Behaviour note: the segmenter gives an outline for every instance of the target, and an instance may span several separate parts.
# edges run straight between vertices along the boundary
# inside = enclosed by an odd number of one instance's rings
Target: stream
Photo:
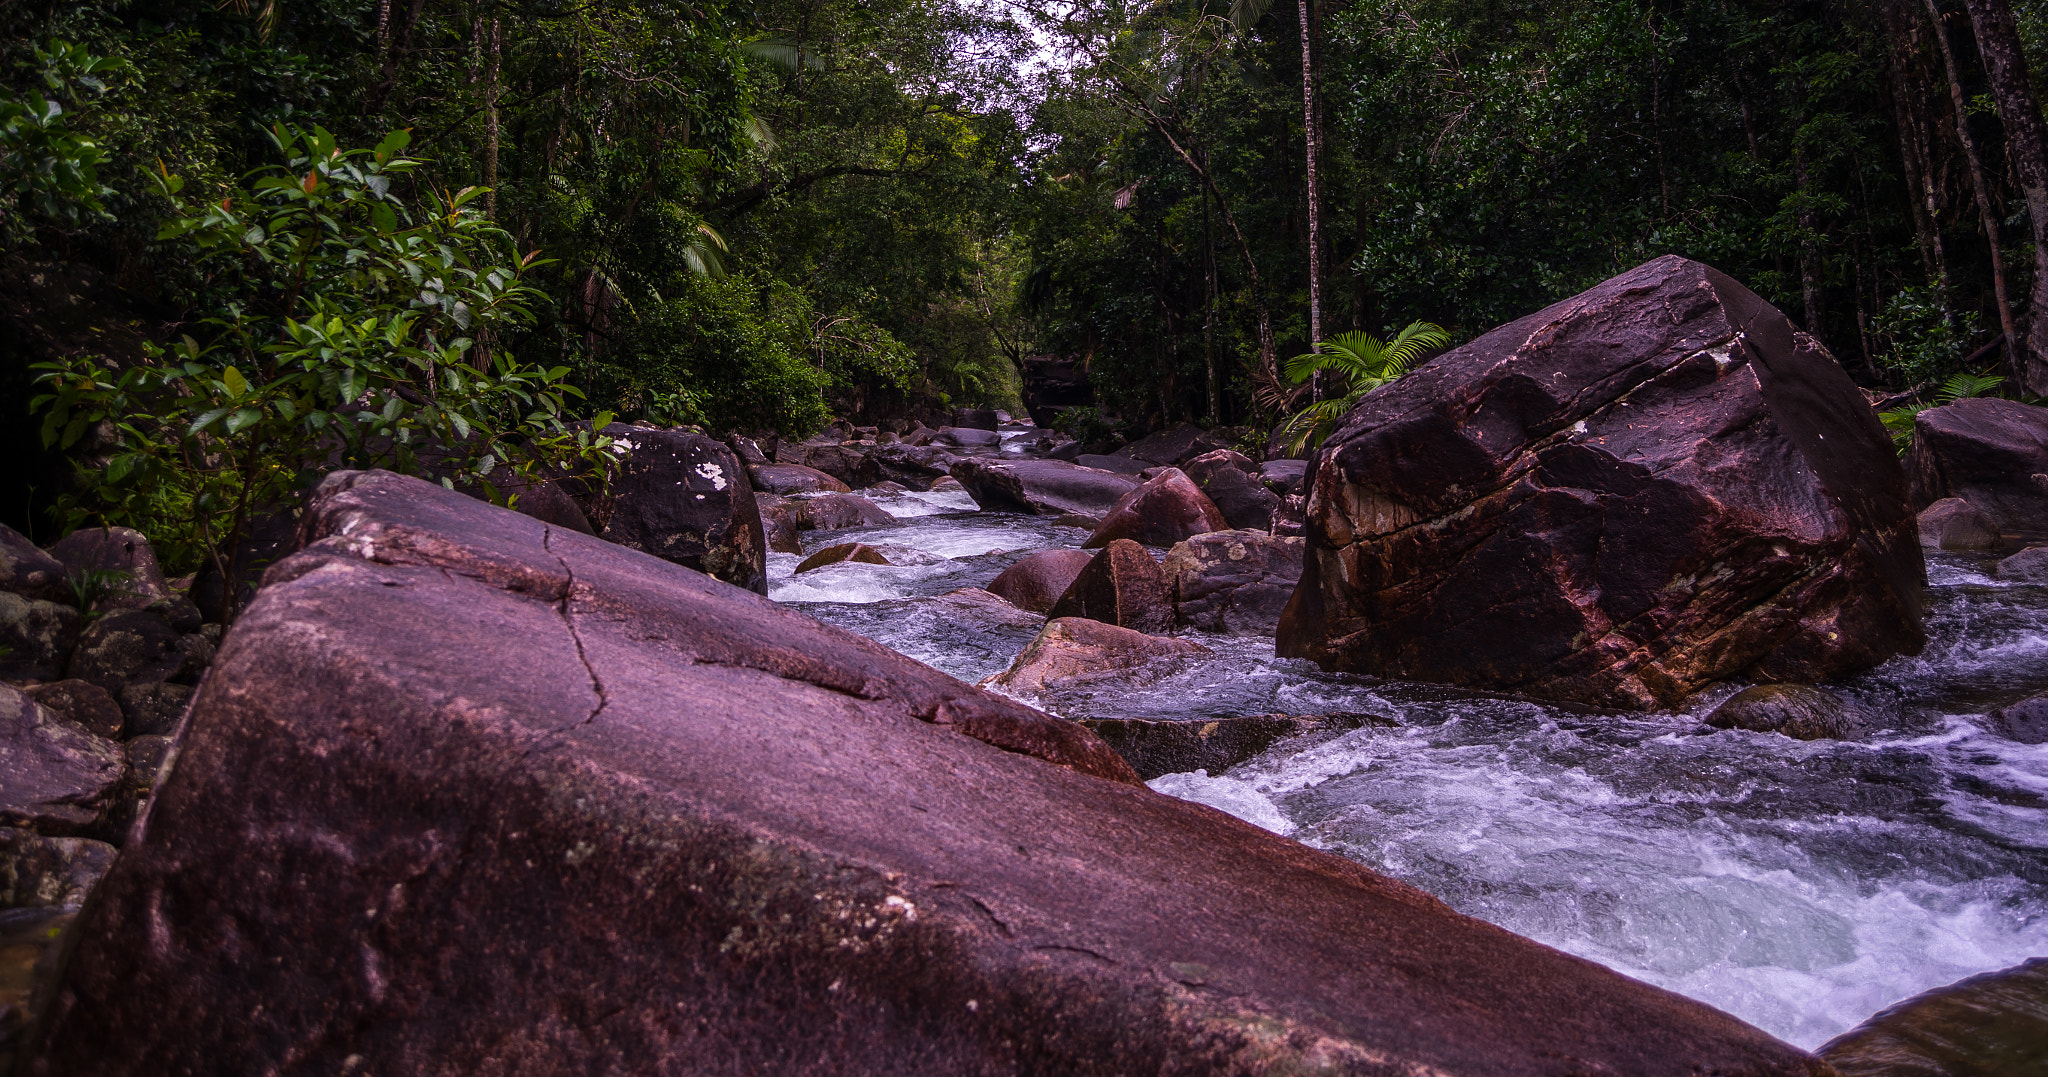
[[[1811,1049],[1911,994],[2048,953],[2048,748],[1989,737],[1979,727],[1986,711],[2048,686],[2048,587],[2011,585],[1990,575],[1995,558],[1930,554],[1929,646],[1834,687],[1885,728],[1864,742],[1800,742],[1774,734],[1711,730],[1699,720],[1737,686],[1706,692],[1682,713],[1600,717],[1528,702],[1479,699],[1431,686],[1324,673],[1308,662],[1275,659],[1271,640],[1181,633],[1214,649],[1213,657],[1171,660],[1105,687],[1100,680],[1025,700],[1067,718],[1145,717],[1193,720],[1266,713],[1369,712],[1389,724],[1287,741],[1224,773],[1168,774],[1149,783],[1156,791],[1203,803],[1414,884],[1473,916],[1728,1011],[1786,1040]],[[981,511],[959,490],[873,497],[900,525],[805,534],[806,553],[855,539],[882,549],[892,566],[844,563],[793,576],[800,555],[770,555],[770,596],[973,683],[1003,669],[1037,630],[1028,624],[973,621],[930,597],[986,583],[1028,552],[1081,545],[1087,534],[1040,517]],[[1006,453],[1035,432],[1006,428]]]

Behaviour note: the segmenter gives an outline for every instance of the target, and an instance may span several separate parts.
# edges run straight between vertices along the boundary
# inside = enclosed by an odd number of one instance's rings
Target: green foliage
[[[1307,383],[1316,372],[1326,372],[1343,378],[1347,386],[1343,394],[1315,402],[1288,419],[1280,435],[1288,440],[1289,453],[1298,453],[1309,444],[1320,445],[1366,394],[1402,376],[1428,350],[1449,344],[1450,336],[1441,326],[1416,320],[1401,329],[1391,340],[1383,341],[1365,332],[1345,332],[1323,343],[1320,350],[1294,356],[1283,366],[1282,375],[1293,384]]]
[[[84,569],[73,573],[68,577],[68,583],[73,595],[74,606],[88,621],[100,615],[99,605],[107,599],[134,593],[129,585],[133,579],[132,573],[125,570]]]
[[[1967,398],[1990,395],[2004,384],[2005,378],[1987,372],[1978,374],[1959,372],[1948,377],[1938,391],[1934,402],[1895,407],[1880,413],[1880,418],[1889,433],[1899,454],[1904,455],[1911,447],[1917,417],[1921,412]]]
[[[260,169],[223,198],[186,201],[160,231],[162,239],[184,241],[210,269],[221,299],[215,313],[168,347],[149,346],[147,361],[119,370],[90,355],[42,364],[44,442],[71,449],[90,434],[101,437],[77,513],[139,528],[167,549],[167,559],[188,564],[204,551],[231,558],[249,519],[332,466],[385,467],[476,487],[500,501],[500,487],[575,458],[600,463],[602,441],[566,425],[565,404],[582,393],[566,382],[568,367],[546,369],[517,362],[501,342],[533,320],[532,305],[541,294],[522,279],[536,260],[516,257],[508,237],[472,207],[482,191],[426,192],[419,207],[399,196],[397,186],[421,164],[402,155],[410,136],[394,131],[373,150],[343,150],[326,130],[280,127],[271,133],[281,163]],[[181,180],[161,177],[167,197],[182,192]]]
[[[1918,386],[1953,374],[1982,334],[1977,311],[1953,311],[1937,287],[1906,287],[1890,298],[1873,322],[1873,332],[1890,343],[1883,358],[1903,386]]]
[[[128,65],[119,59],[92,55],[82,46],[59,40],[34,50],[40,85],[0,98],[0,190],[6,190],[10,201],[0,207],[0,237],[11,243],[23,242],[32,234],[32,217],[59,227],[76,227],[83,219],[108,217],[104,199],[115,192],[100,182],[99,169],[107,154],[95,141],[72,128],[64,108],[105,92],[107,78],[126,72]]]

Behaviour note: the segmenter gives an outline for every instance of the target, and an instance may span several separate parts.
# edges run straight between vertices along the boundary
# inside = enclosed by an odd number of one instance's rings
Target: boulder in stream
[[[609,485],[587,505],[586,514],[599,537],[761,593],[766,594],[766,540],[753,489],[737,456],[725,443],[692,432],[613,425],[605,431],[613,437],[612,450],[620,456],[618,469]]]
[[[1070,513],[1105,514],[1124,495],[1139,484],[1132,478],[1057,460],[1001,460],[990,458],[964,458],[955,463],[952,473],[982,509],[1059,516]]]
[[[894,516],[863,496],[852,494],[826,494],[794,502],[795,523],[799,530],[835,530],[853,527],[886,526],[898,523]]]
[[[812,493],[847,493],[852,490],[847,484],[828,474],[800,464],[778,463],[748,467],[749,482],[755,490],[784,496]]]
[[[960,459],[940,448],[915,446],[899,443],[877,445],[869,454],[881,479],[897,482],[913,490],[930,490],[938,479],[949,477],[952,466]]]
[[[1225,530],[1230,526],[1214,503],[1178,468],[1167,467],[1126,493],[1110,508],[1083,548],[1100,549],[1113,541],[1127,539],[1153,546],[1168,547],[1192,535]]]
[[[1172,601],[1167,579],[1152,555],[1136,542],[1119,538],[1097,553],[1077,575],[1048,612],[1050,618],[1080,617],[1148,633],[1164,632],[1172,629],[1174,618]]]
[[[1273,635],[1302,573],[1304,539],[1281,538],[1264,531],[1226,530],[1192,537],[1172,547],[1160,565],[1167,579],[1178,623],[1211,632],[1230,635]]]
[[[822,549],[806,558],[797,565],[794,572],[798,574],[840,563],[853,562],[886,566],[892,564],[881,552],[868,545],[860,543],[843,543]]]
[[[2048,958],[2035,958],[2013,968],[1971,977],[1900,1002],[1819,1048],[1817,1055],[1843,1077],[2036,1077],[2048,1069]]]
[[[1083,617],[1057,617],[1049,621],[1006,670],[986,682],[1003,688],[1030,693],[1083,676],[1123,671],[1147,665],[1155,659],[1212,653],[1210,649],[1194,642],[1153,635]]]
[[[1950,550],[1996,549],[2002,542],[2002,537],[1995,523],[1968,501],[1954,496],[1936,501],[1917,514],[1917,524],[1921,545],[1927,549]]]
[[[1304,578],[1278,632],[1278,652],[1339,670],[1507,691],[1538,698],[1641,711],[1674,705],[1703,686],[1729,678],[1811,683],[1859,671],[1925,645],[1921,606],[1926,577],[1902,473],[1890,440],[1859,390],[1821,345],[1740,283],[1700,263],[1667,255],[1453,350],[1360,400],[1320,450],[1309,494]]]
[[[2048,692],[2040,692],[1993,711],[1989,716],[1987,731],[2005,739],[2028,744],[2048,744]]]
[[[1178,720],[1138,719],[1083,719],[1080,723],[1093,731],[1114,749],[1147,781],[1166,774],[1205,771],[1213,776],[1254,757],[1286,738],[1360,728],[1366,725],[1396,725],[1395,720],[1365,713],[1343,713],[1308,716],[1265,714],[1212,719]]]
[[[663,561],[395,475],[336,473],[311,499],[305,548],[274,567],[209,674],[146,816],[75,924],[69,955],[21,1072],[129,1077],[170,1073],[893,1074],[1008,1073],[1815,1073],[1810,1057],[1727,1015],[1460,914],[1415,888],[1206,808],[1151,792],[1093,733],[955,680],[742,589]]]
[[[1798,740],[1855,739],[1863,728],[1854,707],[1835,693],[1810,685],[1772,684],[1752,686],[1729,698],[1706,718],[1707,724],[1716,728],[1779,733]]]
[[[1914,505],[1924,508],[1946,498],[1963,498],[1988,517],[1996,530],[2048,532],[2048,409],[1994,397],[1974,397],[1919,412],[1915,419],[1914,441],[1905,459]]]
[[[1233,468],[1223,468],[1215,471],[1208,480],[1197,484],[1213,504],[1231,529],[1267,531],[1272,529],[1274,516],[1281,506],[1281,499],[1258,476]]]
[[[1082,550],[1055,549],[1034,553],[1004,569],[987,587],[988,591],[1005,599],[1018,608],[1046,614],[1096,555]]]
[[[756,493],[756,500],[761,516],[766,547],[770,552],[802,554],[803,550],[798,517],[799,502],[779,495]]]
[[[1153,433],[1116,451],[1114,455],[1140,462],[1148,466],[1177,466],[1210,452],[1231,447],[1227,441],[1192,424],[1184,423]]]
[[[1994,570],[1998,578],[2020,583],[2039,584],[2048,583],[2048,546],[2031,546],[1999,561]]]

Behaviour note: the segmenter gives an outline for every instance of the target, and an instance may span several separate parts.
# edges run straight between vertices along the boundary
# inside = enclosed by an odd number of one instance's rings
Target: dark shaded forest
[[[1098,402],[1058,417],[1071,433],[1104,442],[1191,420],[1258,448],[1276,422],[1348,386],[1289,380],[1284,361],[1342,332],[1438,323],[1458,342],[1664,253],[1704,260],[1752,287],[1817,336],[1887,406],[1930,401],[1945,382],[2022,398],[2048,390],[2048,321],[2037,327],[2048,181],[2041,117],[2048,16],[2039,0],[1595,2],[1558,6],[1502,0],[1015,4],[916,0],[672,4],[607,0],[105,0],[5,5],[0,43],[0,386],[10,467],[0,490],[0,519],[34,536],[102,519],[163,536],[168,559],[189,570],[226,516],[288,493],[325,465],[376,460],[432,471],[435,445],[469,445],[456,469],[484,481],[590,448],[593,416],[801,438],[835,417],[887,427],[978,405],[1018,410],[1031,356],[1074,359]]]

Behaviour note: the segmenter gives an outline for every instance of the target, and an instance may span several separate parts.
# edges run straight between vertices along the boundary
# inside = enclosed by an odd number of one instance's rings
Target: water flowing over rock
[[[617,474],[587,512],[600,537],[761,593],[766,591],[765,561],[767,546],[759,509],[745,470],[734,452],[725,444],[700,434],[613,425],[607,431],[621,457]]]
[[[1914,441],[1905,461],[1915,507],[1925,507],[1945,498],[1960,497],[1986,515],[1998,529],[2048,533],[2048,409],[1992,397],[1969,398],[1920,412],[1915,419]]]
[[[2048,692],[2041,692],[2027,697],[2017,702],[1996,710],[1989,716],[1988,731],[2006,739],[2029,744],[2048,744]]]
[[[303,550],[280,564],[224,644],[144,823],[87,906],[28,1074],[299,1073],[1280,1073],[1818,1072],[1808,1057],[1721,1013],[1483,924],[1354,863],[1143,788],[1097,738],[735,588],[662,561],[392,475],[333,475],[312,502]]]
[[[1211,653],[1210,649],[1194,642],[1153,635],[1083,617],[1056,617],[1019,653],[1008,669],[988,680],[992,685],[1029,693],[1076,678],[1128,670],[1160,658]]]
[[[1136,542],[1119,538],[1100,551],[1078,574],[1048,612],[1049,618],[1085,618],[1146,633],[1160,633],[1171,629],[1174,617],[1171,594],[1167,579],[1152,555]]]
[[[1969,502],[1961,498],[1950,497],[1939,500],[1928,506],[1917,515],[1917,524],[1921,545],[1927,549],[1954,550],[1993,549],[2002,544],[2002,537],[1995,523]]]
[[[1708,725],[1716,728],[1778,733],[1798,740],[1853,739],[1862,731],[1862,724],[1849,704],[1837,694],[1809,685],[1756,685],[1738,693],[1721,704],[1706,720]]]
[[[1095,550],[1122,538],[1153,546],[1168,547],[1190,536],[1229,529],[1229,524],[1213,502],[1178,468],[1168,467],[1124,494],[1103,517],[1102,521],[1083,546]]]
[[[1040,613],[1048,612],[1095,556],[1084,550],[1045,550],[1025,558],[1005,569],[987,587],[988,591],[1002,597],[1018,608]]]
[[[1824,1045],[1817,1054],[1844,1077],[2036,1077],[2048,1063],[2048,958],[2038,958],[2011,969],[1979,975],[1922,994],[1885,1010],[1854,1030]]]
[[[1707,266],[1670,255],[1457,348],[1360,401],[1320,452],[1311,483],[1305,575],[1279,631],[1279,652],[1336,669],[1511,691],[1531,696],[1635,710],[1672,705],[1702,686],[1730,676],[1809,683],[1861,670],[1924,645],[1920,604],[1926,579],[1900,467],[1876,415],[1833,359],[1747,288]]]
[[[1286,738],[1314,733],[1352,729],[1367,725],[1393,725],[1393,720],[1370,715],[1345,713],[1311,716],[1267,714],[1199,721],[1139,719],[1085,719],[1081,723],[1099,736],[1129,762],[1142,778],[1149,780],[1167,774],[1201,770],[1216,774],[1254,757]]]
[[[1302,572],[1304,539],[1280,538],[1263,531],[1230,530],[1194,536],[1172,547],[1160,565],[1170,587],[1177,622],[1206,631],[1230,635],[1273,635]]]
[[[802,554],[803,550],[798,519],[798,508],[801,503],[778,495],[757,493],[756,500],[761,516],[766,547],[771,552]]]
[[[1139,484],[1128,477],[1056,460],[999,460],[970,458],[957,461],[951,473],[983,509],[1057,516],[1072,513],[1103,515],[1125,494]]]
[[[820,550],[805,559],[796,566],[795,573],[802,573],[835,564],[853,562],[887,566],[892,563],[879,551],[862,543],[844,543]]]

